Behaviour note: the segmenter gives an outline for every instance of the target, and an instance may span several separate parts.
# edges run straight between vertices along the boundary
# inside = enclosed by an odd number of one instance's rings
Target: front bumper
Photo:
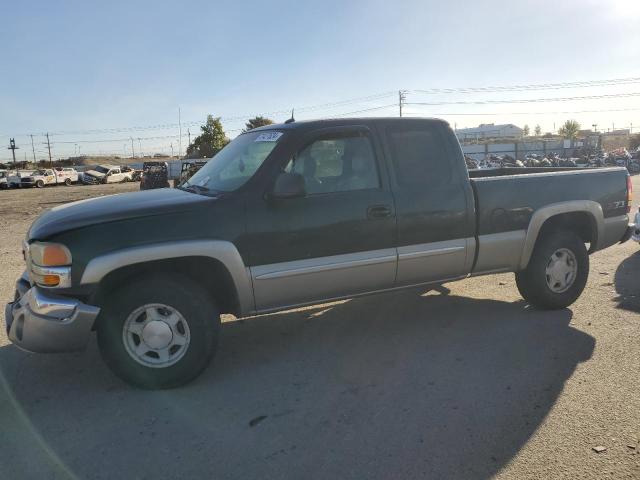
[[[16,300],[6,305],[5,310],[5,318],[7,334],[10,340],[17,346],[28,351],[41,353],[68,352],[81,350],[85,348],[95,320],[99,313],[100,309],[94,306],[88,305],[74,299],[52,294],[39,287],[31,287],[27,280],[23,277],[16,284]]]

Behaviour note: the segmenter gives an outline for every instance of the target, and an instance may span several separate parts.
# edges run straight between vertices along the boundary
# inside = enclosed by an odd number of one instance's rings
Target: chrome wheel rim
[[[146,304],[131,312],[124,323],[123,330],[123,340],[127,353],[138,363],[147,367],[158,368],[165,368],[175,364],[182,358],[188,349],[190,341],[190,333],[188,325],[183,316],[173,307],[162,304]]]
[[[573,284],[576,278],[578,267],[576,258],[573,252],[562,247],[554,252],[548,262],[545,272],[547,285],[552,292],[557,293],[562,293],[568,290]]]

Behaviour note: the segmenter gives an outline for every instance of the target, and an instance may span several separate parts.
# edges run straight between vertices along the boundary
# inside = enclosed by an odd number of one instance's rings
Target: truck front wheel
[[[161,275],[142,279],[112,292],[106,299],[97,330],[98,344],[103,359],[116,375],[128,383],[146,389],[160,389],[176,387],[187,383],[197,377],[207,366],[215,353],[220,325],[220,317],[217,307],[205,290],[187,278]]]
[[[67,178],[64,180],[64,184],[67,186],[71,186],[72,184],[72,180],[69,178]]]
[[[46,185],[45,184],[43,180],[37,180],[36,183],[36,187],[38,188],[42,188]]]
[[[547,234],[537,242],[527,268],[522,271],[516,273],[516,283],[519,291],[525,300],[535,307],[542,309],[560,309],[571,305],[581,294],[586,284],[589,271],[589,257],[584,243],[580,237],[571,231],[555,231]]]

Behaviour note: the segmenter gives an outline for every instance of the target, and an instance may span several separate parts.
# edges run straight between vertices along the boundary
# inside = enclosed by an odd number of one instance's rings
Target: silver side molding
[[[599,239],[597,247],[599,249],[603,249],[618,243],[624,235],[629,225],[629,218],[627,214],[606,218],[604,220],[604,233]]]
[[[403,246],[398,247],[398,265],[396,279],[396,285],[400,286],[439,280],[469,274],[465,270],[469,238],[459,238],[450,240]]]
[[[478,256],[474,270],[471,275],[476,275],[502,272],[517,271],[521,256],[526,234],[526,230],[515,230],[517,231],[503,232],[494,234],[482,235],[478,237]]]
[[[94,258],[88,264],[82,276],[80,284],[93,284],[98,283],[109,273],[123,267],[136,264],[172,258],[189,257],[199,256],[212,258],[222,263],[227,269],[233,279],[239,300],[241,313],[246,314],[255,310],[251,281],[243,261],[237,249],[231,242],[218,240],[198,240],[196,241],[181,241],[139,246],[120,250]]]
[[[310,304],[330,298],[347,296],[385,288],[393,285],[396,272],[397,253],[395,248],[377,250],[298,260],[250,267],[254,290],[255,304],[258,311],[275,310],[285,305],[293,305]]]

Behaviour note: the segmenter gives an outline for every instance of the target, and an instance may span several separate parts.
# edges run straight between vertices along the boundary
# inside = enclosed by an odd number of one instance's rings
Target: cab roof
[[[351,125],[395,124],[424,122],[427,123],[436,123],[450,125],[445,120],[434,118],[406,117],[356,117],[352,118],[326,119],[295,121],[288,123],[273,124],[255,128],[249,131],[250,132],[276,130],[285,130],[326,128]]]

